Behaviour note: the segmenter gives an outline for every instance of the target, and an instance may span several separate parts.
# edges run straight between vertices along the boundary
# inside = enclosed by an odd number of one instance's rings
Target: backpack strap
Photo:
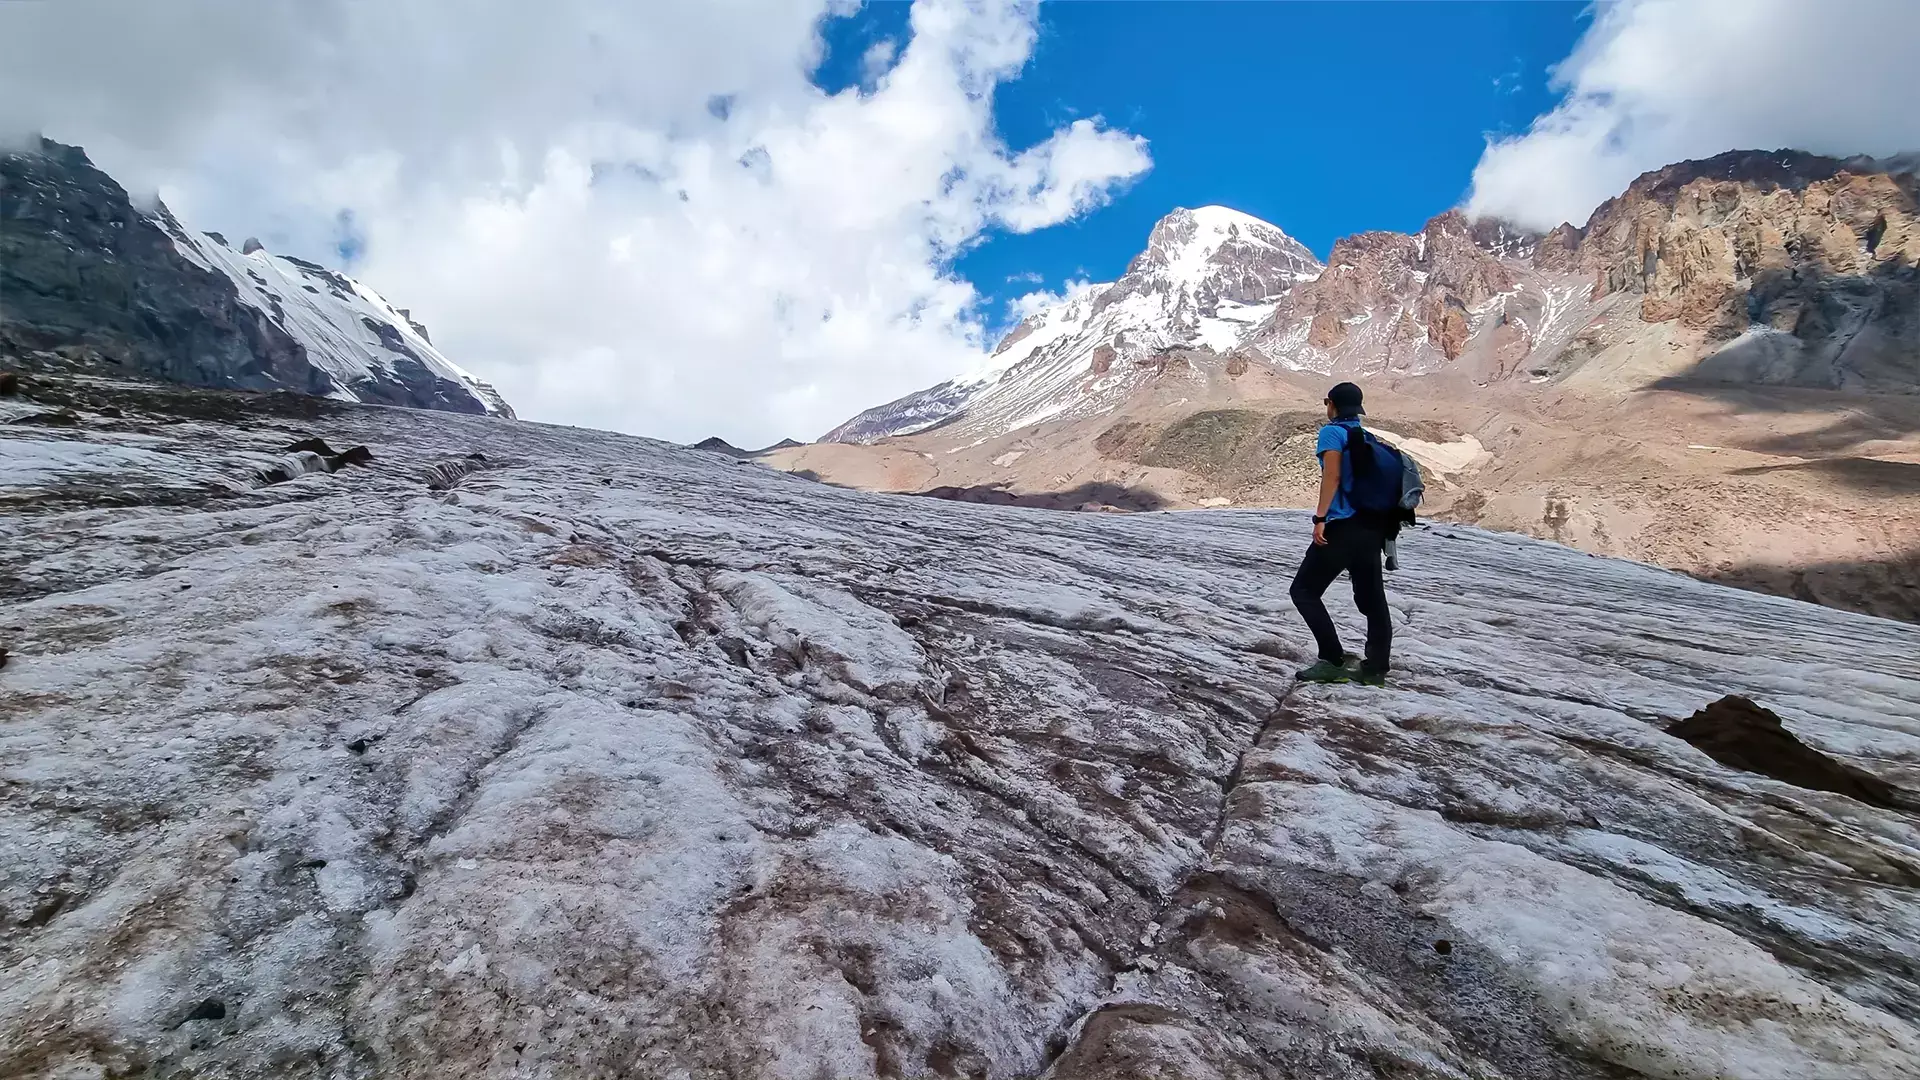
[[[1346,459],[1352,463],[1355,474],[1372,473],[1377,467],[1370,447],[1371,437],[1359,424],[1347,427],[1347,437],[1343,452]],[[1356,438],[1360,441],[1356,449]]]

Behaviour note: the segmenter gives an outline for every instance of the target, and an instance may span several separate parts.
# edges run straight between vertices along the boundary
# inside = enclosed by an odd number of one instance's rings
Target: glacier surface
[[[1920,817],[1724,768],[1661,728],[1725,693],[1754,696],[1810,744],[1912,791],[1920,780],[1920,628],[1715,586],[1518,537],[1441,526],[1408,536],[1390,584],[1398,669],[1388,689],[1294,686],[1308,643],[1285,593],[1307,524],[1290,511],[1076,515],[842,491],[722,456],[609,434],[457,415],[75,380],[76,429],[0,428],[5,667],[0,667],[0,1076],[281,1077],[1858,1077],[1920,1077]],[[261,486],[254,473],[306,437],[370,447],[372,463]]]

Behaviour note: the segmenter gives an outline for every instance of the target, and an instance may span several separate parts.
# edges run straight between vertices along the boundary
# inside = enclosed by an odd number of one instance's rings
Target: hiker
[[[1383,581],[1382,554],[1410,513],[1401,512],[1402,455],[1364,432],[1359,418],[1364,415],[1362,389],[1350,382],[1341,382],[1330,390],[1324,402],[1329,422],[1320,429],[1315,450],[1323,470],[1313,522],[1313,539],[1292,583],[1289,595],[1316,639],[1319,661],[1297,673],[1299,679],[1312,682],[1381,685],[1389,668],[1392,627]],[[1367,619],[1365,655],[1356,667],[1344,651],[1322,595],[1343,570],[1350,576],[1355,604]],[[1361,470],[1362,490],[1356,493],[1356,465]]]

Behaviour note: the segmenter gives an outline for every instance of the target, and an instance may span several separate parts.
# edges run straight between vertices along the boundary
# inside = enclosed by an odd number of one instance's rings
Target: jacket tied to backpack
[[[1389,542],[1386,568],[1394,570],[1398,561],[1392,543],[1402,526],[1415,524],[1416,511],[1424,495],[1424,480],[1413,457],[1379,439],[1361,427],[1355,426],[1348,429],[1345,455],[1352,465],[1352,485],[1347,498],[1355,510],[1356,519],[1384,530]]]

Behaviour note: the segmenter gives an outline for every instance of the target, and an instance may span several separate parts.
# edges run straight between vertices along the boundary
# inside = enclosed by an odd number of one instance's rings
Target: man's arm
[[[1313,543],[1324,546],[1327,542],[1325,535],[1325,519],[1330,510],[1332,501],[1339,489],[1341,473],[1342,450],[1327,450],[1321,454],[1322,474],[1318,498],[1314,515],[1316,519],[1313,529]]]

